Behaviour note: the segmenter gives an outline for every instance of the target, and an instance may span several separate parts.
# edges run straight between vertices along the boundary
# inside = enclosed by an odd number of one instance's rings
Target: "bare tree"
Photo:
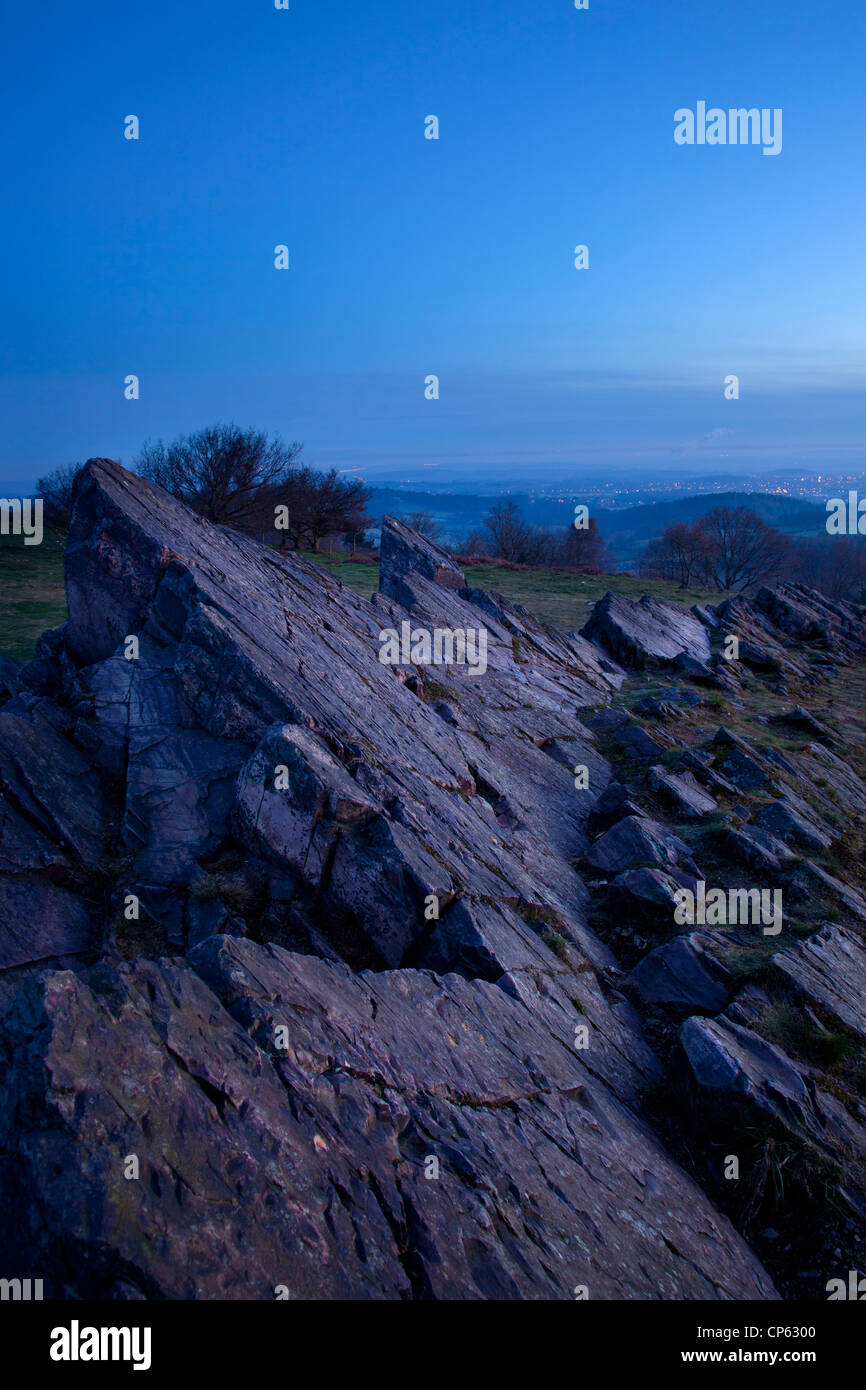
[[[819,590],[832,599],[848,598],[861,603],[866,589],[866,552],[859,537],[834,537],[826,536],[800,541],[791,554],[788,569],[790,576],[799,582]]]
[[[473,531],[455,546],[455,553],[470,558],[484,553],[496,559],[537,567],[560,566],[584,571],[601,570],[610,559],[595,519],[589,520],[588,527],[550,530],[535,526],[523,518],[515,502],[511,499],[496,504],[484,519],[485,534]]]
[[[342,478],[333,468],[327,474],[305,467],[294,470],[279,487],[265,489],[261,495],[262,529],[274,524],[276,508],[281,510],[280,541],[281,549],[289,540],[293,547],[318,550],[323,537],[334,534],[356,536],[371,524],[365,508],[370,494],[360,478]]]
[[[81,462],[57,468],[37,481],[37,495],[43,499],[44,520],[50,526],[66,530],[71,516],[74,488],[76,481],[84,466]]]
[[[676,522],[666,527],[661,536],[650,542],[641,555],[639,565],[640,573],[646,577],[662,579],[677,583],[681,589],[687,589],[692,582],[705,584],[709,581],[715,553],[713,543],[705,531],[701,521],[693,523]]]
[[[752,510],[743,506],[732,508],[725,506],[713,510],[703,519],[703,526],[712,548],[712,572],[717,587],[724,591],[740,588],[772,578],[785,567],[791,542],[775,528],[767,524]]]
[[[243,429],[232,423],[216,425],[179,438],[169,445],[146,442],[136,462],[138,471],[214,522],[241,528],[260,518],[263,491],[286,484],[296,467],[303,446],[297,441],[287,446],[278,438],[271,440],[264,433],[251,428]]]
[[[683,589],[694,583],[711,585],[723,591],[737,589],[779,576],[789,564],[791,543],[781,532],[766,523],[751,509],[739,506],[717,508],[695,523],[673,523],[645,548],[640,558],[639,569],[643,576],[676,582]]]
[[[433,517],[429,511],[419,509],[407,514],[402,515],[401,520],[408,526],[434,542],[439,541],[443,533],[443,528]]]
[[[484,519],[484,526],[489,536],[489,550],[495,557],[509,561],[527,564],[537,563],[547,544],[541,533],[521,516],[519,509],[514,501],[510,499],[496,504]]]
[[[302,533],[313,550],[318,550],[322,537],[335,532],[349,535],[362,531],[367,524],[366,505],[370,495],[362,480],[341,478],[334,469],[325,474],[312,473],[312,486],[308,478],[305,506],[302,515]]]
[[[487,553],[487,542],[480,531],[472,530],[462,539],[457,542],[454,547],[455,555],[468,558],[476,558]]]
[[[602,571],[610,564],[610,558],[595,519],[590,517],[587,527],[583,529],[571,527],[561,538],[553,537],[553,563],[582,571]]]

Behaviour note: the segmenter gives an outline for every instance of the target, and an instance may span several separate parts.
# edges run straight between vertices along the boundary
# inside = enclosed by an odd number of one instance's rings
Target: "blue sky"
[[[792,5],[789,0],[592,0],[586,13],[563,0],[295,0],[286,13],[267,0],[149,0],[138,8],[91,1],[18,6],[7,16],[7,89],[2,111],[5,189],[0,481],[28,479],[47,468],[98,453],[131,460],[146,437],[168,437],[225,418],[304,440],[309,463],[408,476],[542,476],[546,467],[770,467],[859,463],[864,442],[866,121],[862,73],[866,12],[844,0]],[[752,147],[678,147],[673,140],[675,109],[709,105],[783,108],[783,153],[771,159]],[[141,400],[123,400],[126,374],[140,376]],[[723,399],[726,374],[740,375],[740,401]],[[274,270],[275,244],[289,244],[291,269]],[[575,244],[590,246],[590,270],[573,269]],[[127,114],[140,116],[140,141],[122,138]],[[440,400],[423,399],[427,374],[440,376]],[[440,140],[424,140],[426,115],[440,117]]]

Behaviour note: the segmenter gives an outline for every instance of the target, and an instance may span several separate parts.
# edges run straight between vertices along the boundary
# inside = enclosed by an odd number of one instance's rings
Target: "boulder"
[[[634,711],[647,717],[662,720],[682,720],[683,712],[679,707],[679,702],[646,696],[636,702],[634,706]]]
[[[773,965],[795,988],[800,996],[836,1020],[844,1028],[866,1040],[866,948],[860,938],[844,928],[827,925],[806,941],[782,951],[773,957]]]
[[[608,828],[611,824],[628,816],[643,815],[641,808],[633,799],[627,787],[616,781],[611,781],[596,801],[588,819],[588,827],[595,832]]]
[[[797,847],[819,851],[828,848],[833,838],[829,830],[823,827],[814,813],[810,816],[789,797],[782,797],[761,808],[754,816],[752,822],[759,830],[766,831],[790,847]]]
[[[798,733],[823,743],[834,745],[838,743],[838,737],[829,728],[801,706],[797,705],[791,710],[772,716],[772,722],[791,729]]]
[[[380,569],[379,584],[380,592],[409,609],[418,601],[412,587],[413,577],[423,578],[440,587],[458,591],[465,588],[465,575],[442,548],[393,517],[387,515],[383,520],[380,555]]]
[[[795,1062],[780,1048],[745,1026],[723,1016],[715,1019],[691,1017],[683,1025],[679,1036],[692,1082],[700,1094],[707,1113],[719,1123],[772,1123],[827,1159],[838,1159],[840,1152],[854,1153],[859,1163],[866,1159],[866,1129],[849,1116],[844,1106],[829,1093],[817,1089],[813,1081],[799,1069]]]
[[[627,757],[640,759],[657,758],[665,753],[665,748],[639,725],[635,723],[628,723],[613,735],[615,741],[621,750]]]
[[[749,868],[767,872],[776,875],[781,873],[784,860],[792,858],[793,854],[784,843],[768,832],[750,827],[741,829],[727,828],[721,832],[719,839],[722,850],[730,859]]]
[[[715,759],[714,765],[729,783],[738,790],[747,792],[761,790],[767,787],[770,779],[767,771],[762,762],[742,738],[723,726],[717,731],[711,746]]]
[[[629,816],[618,822],[595,841],[586,854],[587,862],[592,868],[614,874],[625,869],[642,866],[655,866],[664,867],[674,864],[692,867],[691,852],[688,846],[664,825],[647,817]]]
[[[819,902],[828,900],[843,907],[847,915],[861,922],[866,922],[866,898],[855,889],[837,878],[812,861],[806,860],[789,879],[788,890],[791,896],[797,902]]]
[[[833,602],[816,591],[797,584],[782,584],[774,588],[762,587],[755,596],[754,607],[782,633],[797,640],[815,642],[832,649],[837,658],[847,659],[850,652],[866,650],[866,628],[861,607],[841,601]]]
[[[754,670],[760,673],[778,675],[782,673],[783,665],[779,658],[765,647],[743,638],[739,643],[738,654],[738,659]]]
[[[648,777],[649,786],[673,811],[681,820],[700,821],[718,810],[718,802],[699,786],[693,775],[688,772],[678,774],[671,772],[660,766],[651,767]]]
[[[710,659],[710,645],[706,627],[696,618],[681,607],[644,595],[638,603],[609,591],[595,606],[588,622],[582,630],[582,636],[601,645],[622,665],[640,668],[670,665],[682,654],[704,666]]]
[[[656,868],[641,867],[622,871],[613,879],[609,889],[610,898],[618,903],[624,902],[630,911],[645,913],[657,908],[666,908],[669,922],[673,922],[678,890],[684,887],[693,888],[695,880],[689,876],[676,871],[666,871]],[[653,917],[659,915],[653,911]]]
[[[678,938],[655,949],[642,959],[630,974],[627,983],[645,1006],[660,1006],[685,1013],[715,1014],[724,1009],[729,997],[730,982],[728,972],[702,947],[699,933]]]

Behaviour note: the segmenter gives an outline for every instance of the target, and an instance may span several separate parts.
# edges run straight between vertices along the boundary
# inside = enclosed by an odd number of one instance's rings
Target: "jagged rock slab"
[[[714,768],[731,784],[738,790],[748,792],[766,789],[770,782],[770,777],[764,760],[738,735],[723,726],[716,732],[711,747],[714,757]]]
[[[613,738],[621,753],[627,757],[639,759],[658,758],[666,752],[665,747],[649,734],[639,724],[630,722],[614,733]]]
[[[681,657],[685,657],[703,667],[709,662],[711,651],[706,627],[692,614],[680,607],[645,595],[637,602],[611,592],[595,605],[589,620],[582,630],[583,637],[602,645],[620,664],[642,669],[648,666],[671,664]]]
[[[754,815],[753,824],[760,830],[767,832],[789,846],[797,846],[818,851],[829,848],[833,838],[829,828],[825,827],[805,803],[799,804],[789,795],[778,799],[765,806]]]
[[[813,796],[824,803],[829,811],[842,811],[847,817],[866,818],[866,785],[856,772],[843,758],[819,743],[810,743],[797,755],[800,777],[806,778],[813,789]]]
[[[92,876],[103,867],[110,810],[102,794],[99,778],[48,718],[45,700],[25,702],[15,698],[0,711],[0,1009],[4,1009],[18,988],[43,965],[68,965],[93,959],[102,942],[102,902]]]
[[[14,702],[0,711],[0,769],[4,826],[8,824],[14,848],[10,855],[0,840],[0,870],[21,866],[23,828],[26,823],[32,833],[29,861],[47,868],[46,855],[55,863],[59,854],[89,870],[98,867],[105,851],[107,811],[98,775],[44,716],[44,705],[40,702],[30,711]]]
[[[636,702],[633,708],[636,713],[652,718],[666,721],[683,719],[683,711],[680,707],[680,702],[675,700],[669,700],[646,696]]]
[[[548,1253],[576,1228],[586,1283],[612,1298],[619,1285],[701,1298],[770,1285],[708,1205],[694,1254],[680,1266],[655,1236],[623,1284],[620,1265],[632,1258],[614,1230],[632,1191],[611,1184],[605,1150],[631,1132],[656,1173],[656,1143],[624,1107],[661,1074],[624,996],[597,979],[613,956],[583,920],[588,893],[572,864],[586,847],[589,808],[610,779],[592,734],[579,720],[615,692],[622,673],[583,638],[568,638],[426,563],[417,537],[406,563],[405,609],[386,595],[368,602],[298,559],[211,525],[106,461],[89,463],[78,492],[68,562],[69,625],[42,641],[39,658],[21,676],[59,760],[81,765],[81,798],[51,821],[36,789],[21,798],[10,839],[10,882],[26,885],[18,848],[30,844],[33,866],[89,875],[104,904],[94,923],[111,949],[130,949],[124,921],[110,918],[133,890],[144,910],[131,949],[152,954],[161,934],[188,948],[188,963],[112,963],[87,976],[52,974],[19,997],[9,1021],[10,1067],[0,1093],[3,1207],[25,1210],[25,1188],[39,1213],[13,1235],[23,1258],[41,1260],[57,1279],[69,1280],[67,1261],[50,1263],[62,1229],[78,1294],[270,1298],[277,1282],[299,1297],[556,1297],[560,1268]],[[401,1155],[406,1102],[377,1085],[354,1095],[359,1069],[379,1065],[374,1029],[348,1063],[334,1067],[349,1104],[329,1120],[319,1074],[306,1079],[297,1109],[276,1071],[192,972],[220,931],[249,952],[251,978],[265,968],[258,944],[244,935],[303,937],[302,979],[291,1027],[298,1057],[315,1050],[296,1031],[310,1022],[313,983],[328,1000],[317,1049],[342,1046],[339,998],[362,987],[340,959],[376,968],[365,1011],[373,1021],[390,990],[403,1000],[389,1049],[433,1074],[450,1074],[448,1098],[435,1087],[418,1101],[432,1140],[440,1140],[462,1187],[428,1188],[414,1151]],[[385,666],[378,657],[382,628],[409,621],[488,632],[488,671]],[[574,1122],[558,1115],[574,1086],[593,1087],[578,1111],[602,1150],[591,1169],[573,1156]],[[39,962],[65,964],[76,913],[45,915],[51,941],[38,942]],[[525,1186],[494,1213],[489,1238],[479,1189],[496,1193],[509,1166]],[[664,1158],[662,1176],[638,1180],[640,1221],[648,1190],[668,1221],[672,1187]],[[467,1075],[493,1063],[500,1018],[511,1067],[466,1087]],[[141,1187],[125,1180],[114,1160],[141,1151],[151,1160]],[[395,1168],[416,1160],[407,1178],[423,1194],[405,1206],[395,1192]],[[592,1032],[587,1058],[574,1059],[577,1019]],[[574,763],[589,769],[590,795],[574,788]],[[528,1173],[524,1124],[539,1129]]]
[[[788,948],[773,957],[773,963],[808,1001],[818,1005],[851,1031],[866,1039],[866,949],[862,940],[843,928],[829,925],[795,948]]]
[[[773,716],[772,722],[782,725],[793,730],[798,733],[828,744],[837,744],[839,740],[837,735],[807,710],[798,705],[789,711]]]
[[[593,799],[575,792],[573,765],[586,764],[596,788],[608,781],[608,768],[577,716],[581,707],[608,697],[622,677],[588,642],[567,638],[482,594],[474,604],[458,586],[461,575],[436,549],[395,523],[385,582],[393,591],[404,567],[413,623],[488,629],[488,670],[475,676],[463,668],[394,668],[379,661],[381,630],[407,619],[407,611],[381,595],[371,604],[295,556],[276,553],[241,535],[211,526],[153,487],[105,460],[90,463],[78,495],[68,556],[69,623],[64,638],[94,699],[91,727],[106,742],[114,769],[126,765],[125,849],[137,855],[136,880],[145,887],[188,879],[183,860],[206,857],[244,811],[225,794],[234,770],[254,753],[272,726],[302,725],[328,750],[374,806],[382,832],[405,843],[399,854],[437,867],[426,887],[476,897],[553,902],[599,965],[606,952],[583,928],[583,885],[565,861],[587,845],[582,826]],[[183,775],[182,739],[202,743],[196,759],[212,764],[211,786],[192,787]],[[337,826],[339,861],[364,856],[362,827]],[[332,874],[332,912],[363,916],[353,901],[347,875]],[[443,720],[428,690],[447,679],[458,727]],[[129,632],[141,636],[141,664],[124,662],[118,645]],[[556,739],[573,764],[558,763],[539,743]],[[185,813],[175,825],[166,816],[169,801]],[[382,957],[372,933],[369,964]],[[356,888],[365,876],[356,859]]]
[[[35,1258],[53,1296],[268,1299],[283,1285],[293,1299],[439,1298],[572,1299],[579,1284],[597,1298],[773,1298],[774,1289],[752,1253],[649,1134],[585,1066],[520,1004],[492,985],[410,971],[355,976],[345,967],[223,937],[198,948],[192,959],[198,974],[175,962],[143,962],[82,977],[60,972],[18,998],[4,1029],[11,1069],[0,1100],[0,1153],[6,1188],[22,1198],[9,1213],[8,1258],[19,1248]],[[124,1178],[124,1159],[134,1153],[140,1162],[139,1180]]]
[[[24,894],[44,872],[61,905],[45,915],[45,938],[6,931],[9,992],[37,968],[50,971],[13,1003],[3,1040],[10,1067],[0,1088],[0,1187],[7,1212],[32,1212],[12,1233],[18,1254],[78,1296],[270,1298],[281,1283],[297,1298],[568,1297],[583,1283],[594,1298],[773,1297],[758,1262],[637,1117],[643,1090],[661,1077],[611,952],[587,920],[589,894],[578,865],[606,874],[615,912],[669,913],[673,893],[697,872],[688,846],[616,788],[597,740],[629,732],[627,715],[606,708],[625,678],[614,657],[713,681],[707,624],[673,605],[601,603],[583,635],[561,634],[500,597],[470,588],[453,560],[399,522],[384,524],[380,593],[367,602],[317,567],[200,520],[157,489],[106,461],[91,461],[79,487],[67,564],[69,624],[41,640],[34,663],[8,674],[1,715],[17,722],[10,763],[19,791],[3,810],[0,883]],[[486,669],[379,660],[383,629],[485,629]],[[710,766],[717,749],[684,755],[675,775],[693,798],[735,786]],[[843,660],[855,650],[863,614],[822,615],[821,649]],[[74,799],[41,795],[32,772],[47,750],[76,770]],[[773,655],[800,644],[758,608],[742,613],[746,636]],[[766,750],[740,749],[770,779],[795,778],[818,744],[791,762]],[[838,1106],[819,1096],[816,1117],[838,1148],[848,1134]],[[126,890],[139,892],[146,915],[130,936],[116,909]],[[712,1008],[723,996],[696,993],[694,968],[671,1007]],[[744,1045],[740,1068],[759,1092],[760,1057]],[[132,1152],[144,1159],[139,1183],[122,1178],[121,1159]],[[187,958],[152,961],[165,934]],[[102,938],[108,958],[81,974]],[[577,1050],[574,1029],[587,1026],[591,1045]],[[431,1154],[441,1162],[438,1179],[423,1170]],[[808,816],[792,787],[788,805]],[[141,649],[127,661],[131,633]]]
[[[665,909],[668,923],[673,922],[679,888],[693,886],[694,880],[683,874],[677,874],[656,868],[640,867],[621,871],[612,881],[609,891],[615,902],[625,902],[631,911],[647,912],[658,908]],[[657,918],[661,915],[653,911],[652,915]]]
[[[643,812],[639,804],[633,800],[628,788],[619,782],[610,782],[595,802],[588,820],[588,829],[593,832],[606,829],[616,821],[632,815],[642,816]]]
[[[866,1128],[851,1117],[843,1105],[826,1091],[819,1090],[810,1076],[800,1071],[795,1062],[780,1048],[745,1026],[723,1015],[715,1019],[691,1017],[681,1026],[680,1039],[692,1080],[702,1096],[709,1114],[717,1119],[748,1118],[769,1120],[833,1161],[852,1154],[859,1166],[866,1156]]]
[[[464,574],[445,551],[433,542],[421,536],[396,518],[387,515],[383,520],[380,554],[379,592],[408,609],[418,605],[418,596],[413,587],[413,578],[423,578],[439,586],[457,591],[466,587]]]
[[[694,933],[676,939],[655,949],[642,959],[629,975],[628,984],[644,1005],[661,1006],[688,1013],[698,1012],[716,1014],[726,1007],[730,992],[729,974],[712,955],[704,949],[699,934]]]
[[[678,837],[660,822],[645,817],[629,816],[618,822],[595,841],[586,855],[587,862],[592,868],[610,873],[617,873],[630,868],[653,866],[664,868],[677,864],[687,868],[693,868],[690,848]]]
[[[720,633],[724,639],[735,635],[737,639],[736,657],[728,659],[723,655],[719,665],[732,680],[739,680],[743,667],[777,686],[783,677],[809,677],[808,665],[801,656],[793,651],[783,632],[743,594],[726,600],[716,609]]]
[[[747,829],[724,829],[719,836],[721,846],[726,855],[735,862],[750,868],[769,872],[775,875],[781,874],[784,861],[794,857],[792,851],[783,842],[767,832],[751,828]]]
[[[812,861],[806,859],[789,880],[789,892],[798,900],[808,900],[819,901],[828,899],[842,906],[850,917],[861,922],[866,922],[866,900],[861,893],[832,875]]]
[[[796,640],[820,644],[833,654],[835,660],[845,663],[866,648],[866,625],[863,606],[828,599],[818,592],[796,584],[782,584],[776,588],[762,587],[755,596],[754,607],[782,633]]]
[[[648,780],[650,786],[679,818],[692,821],[701,821],[718,810],[718,802],[700,787],[692,775],[688,772],[677,774],[668,771],[663,767],[657,766],[650,769]]]

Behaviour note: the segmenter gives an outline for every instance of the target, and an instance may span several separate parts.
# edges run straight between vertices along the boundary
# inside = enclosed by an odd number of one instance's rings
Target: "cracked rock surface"
[[[778,1296],[761,1259],[651,1124],[643,1100],[668,1066],[632,1001],[672,1002],[698,1088],[742,1090],[777,1117],[779,1075],[809,1136],[828,1115],[794,1064],[721,1013],[732,990],[705,943],[654,956],[625,990],[625,965],[598,926],[594,874],[618,879],[618,899],[669,919],[677,885],[692,883],[703,852],[684,836],[711,820],[744,767],[761,786],[783,772],[752,746],[725,741],[677,768],[657,760],[677,756],[685,710],[700,717],[701,701],[669,690],[650,709],[657,724],[643,791],[624,785],[597,714],[615,703],[628,677],[620,662],[715,680],[709,623],[672,605],[602,602],[582,635],[560,633],[493,595],[470,588],[450,557],[397,521],[384,525],[379,593],[365,600],[313,565],[205,521],[110,460],[91,460],[79,486],[66,560],[69,619],[3,687],[0,712],[0,1047],[0,1171],[7,1276],[37,1267],[54,1297],[268,1299],[281,1287],[294,1299],[572,1299],[582,1285],[593,1299],[764,1299]],[[861,649],[856,614],[765,591],[748,622],[767,644],[818,637],[852,661]],[[862,1021],[832,986],[836,958],[862,975],[862,951],[844,934],[777,957],[776,974],[856,1028]],[[486,668],[382,663],[380,634],[402,626],[486,632]],[[755,835],[822,852],[829,836],[792,789],[754,815]],[[866,792],[827,743],[833,733],[798,705],[791,716],[815,766],[866,801]],[[575,790],[576,767],[587,769],[591,795]],[[631,739],[616,756],[644,757]],[[835,1109],[829,1131],[849,1133]]]

